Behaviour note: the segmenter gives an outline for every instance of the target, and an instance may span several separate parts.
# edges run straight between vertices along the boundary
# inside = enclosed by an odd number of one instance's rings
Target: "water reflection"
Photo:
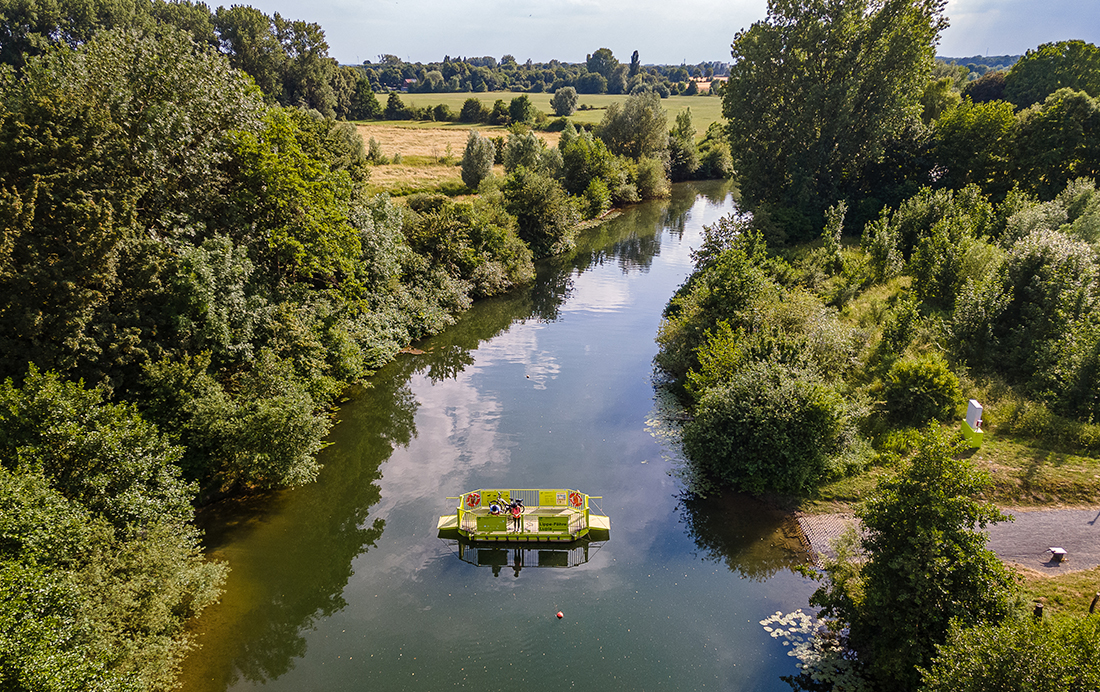
[[[371,388],[358,393],[368,399],[383,400],[383,405],[358,406],[334,433],[336,443],[322,455],[323,464],[341,469],[339,483],[324,475],[316,485],[270,495],[222,502],[201,511],[199,522],[206,530],[207,553],[213,558],[229,560],[232,570],[224,599],[202,616],[198,627],[220,630],[217,642],[210,642],[200,665],[192,666],[187,677],[222,678],[221,689],[242,679],[260,683],[283,676],[306,651],[305,633],[313,629],[316,622],[346,608],[343,594],[353,574],[352,562],[373,547],[384,531],[385,520],[369,516],[370,508],[380,500],[380,465],[398,445],[406,445],[415,433],[413,421],[417,403],[406,386]],[[341,435],[350,425],[363,434]]]
[[[584,539],[571,543],[551,546],[547,545],[502,546],[480,544],[458,539],[447,540],[441,539],[460,560],[481,567],[490,567],[495,577],[500,575],[504,568],[510,569],[516,579],[524,568],[567,568],[580,566],[588,562],[606,542]]]
[[[421,644],[419,666],[431,655],[438,681],[452,669],[451,643],[432,645],[442,618],[466,619],[485,611],[477,594],[435,588],[472,579],[465,571],[489,575],[455,560],[422,534],[439,514],[423,508],[469,481],[468,474],[502,475],[512,466],[534,477],[565,447],[575,461],[561,472],[576,477],[600,468],[602,485],[619,488],[622,511],[635,517],[637,543],[595,557],[600,544],[557,548],[455,548],[462,560],[514,578],[531,566],[574,566],[580,569],[525,571],[523,580],[491,580],[495,585],[528,587],[531,601],[556,592],[598,614],[581,631],[594,638],[615,636],[623,648],[650,647],[654,668],[607,668],[598,649],[585,650],[588,669],[628,676],[642,684],[667,664],[657,661],[663,651],[679,665],[715,665],[695,647],[664,642],[664,628],[638,639],[650,626],[632,619],[638,608],[685,614],[711,595],[709,578],[701,573],[694,592],[674,583],[643,593],[628,611],[611,597],[627,583],[652,584],[649,565],[630,571],[638,555],[663,556],[663,566],[691,557],[691,545],[669,520],[672,503],[661,482],[670,482],[663,472],[649,478],[645,447],[636,413],[625,410],[644,400],[655,317],[636,333],[612,323],[613,310],[587,321],[570,317],[557,332],[544,328],[577,307],[567,302],[576,293],[587,311],[630,306],[629,287],[606,285],[601,266],[617,267],[624,273],[653,272],[644,285],[657,301],[667,300],[676,284],[652,287],[662,243],[683,233],[700,188],[678,185],[671,200],[638,206],[586,235],[575,255],[539,265],[536,280],[528,289],[479,303],[448,331],[419,344],[351,393],[321,459],[325,467],[317,484],[296,490],[223,503],[202,512],[210,557],[228,560],[233,568],[223,602],[205,612],[196,629],[203,649],[188,660],[183,681],[185,690],[223,690],[242,682],[294,690],[296,685],[346,687],[354,680],[375,680],[380,688],[399,689],[396,676],[411,673],[379,658],[341,679],[329,679],[322,650],[356,633],[358,645],[399,657],[401,645]],[[704,558],[757,581],[799,562],[793,548],[788,552],[782,520],[737,497],[681,502],[681,520]],[[684,630],[692,637],[708,627],[725,637],[728,618],[696,616]],[[605,365],[630,356],[642,364],[625,375]],[[555,674],[527,661],[529,678],[550,681]],[[593,345],[589,366],[560,344],[579,350]],[[588,340],[594,325],[619,340]],[[551,435],[561,429],[585,438],[560,441]],[[602,572],[599,590],[591,586],[594,565]],[[555,590],[556,578],[583,588]],[[560,387],[545,389],[544,381],[560,374]],[[341,627],[325,619],[349,619],[346,637]],[[393,637],[377,634],[401,619]],[[715,199],[727,200],[725,188],[713,186]],[[729,668],[723,674],[733,681],[743,668]],[[730,607],[746,607],[747,598],[733,598]],[[543,637],[533,625],[522,636]],[[431,673],[417,668],[417,681]],[[646,307],[655,316],[663,305]]]
[[[803,542],[801,528],[790,513],[747,495],[729,492],[703,499],[696,496],[684,496],[680,506],[681,516],[689,534],[706,559],[723,563],[732,571],[752,580],[764,581],[784,570],[791,570],[808,562],[809,556]]]

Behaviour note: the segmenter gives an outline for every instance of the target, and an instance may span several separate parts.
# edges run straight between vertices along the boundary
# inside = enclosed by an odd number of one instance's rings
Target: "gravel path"
[[[1055,509],[1057,510],[1008,511],[1016,520],[986,527],[990,537],[987,547],[993,551],[1004,561],[1039,571],[1050,575],[1100,566],[1100,509]],[[833,554],[830,543],[848,527],[857,523],[851,514],[799,515],[798,520],[815,561],[819,563],[821,556]],[[1067,557],[1060,563],[1053,562],[1049,550],[1052,546],[1065,549]]]

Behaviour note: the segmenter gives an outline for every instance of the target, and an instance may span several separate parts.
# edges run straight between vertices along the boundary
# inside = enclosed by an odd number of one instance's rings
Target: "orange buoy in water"
[[[562,619],[564,616],[562,611],[558,611],[556,614],[556,616],[558,619]]]

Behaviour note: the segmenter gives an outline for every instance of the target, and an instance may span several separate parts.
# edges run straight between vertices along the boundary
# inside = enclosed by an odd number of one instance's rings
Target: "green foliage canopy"
[[[462,179],[465,185],[472,190],[476,190],[481,182],[492,175],[492,168],[496,155],[496,148],[492,141],[484,137],[475,130],[471,130],[467,138],[467,142],[461,162]]]
[[[958,622],[952,626],[945,643],[938,648],[936,657],[923,673],[921,690],[928,692],[987,692],[1028,689],[1045,692],[1094,689],[1100,686],[1100,617],[1090,615],[1086,617],[1057,616],[1043,621],[1025,617],[1010,619],[998,624],[981,624],[967,628]]]
[[[723,111],[729,121],[730,147],[738,169],[743,199],[750,209],[764,203],[792,208],[813,219],[836,200],[860,189],[865,168],[882,158],[888,140],[901,134],[921,113],[919,99],[933,64],[934,44],[945,25],[941,0],[892,0],[847,2],[770,0],[767,18],[736,34],[732,48],[730,79],[723,92]]]
[[[1015,583],[1007,568],[985,547],[986,535],[981,531],[987,524],[1007,519],[992,504],[975,499],[990,481],[967,461],[957,459],[960,448],[931,427],[923,438],[915,455],[895,479],[880,483],[875,495],[856,511],[867,533],[861,541],[866,560],[857,578],[843,569],[835,572],[846,580],[832,582],[816,592],[810,601],[849,625],[849,640],[880,685],[914,690],[919,680],[918,666],[928,666],[935,654],[937,646],[946,642],[952,618],[962,618],[974,623],[995,623],[1007,616]]]
[[[1100,48],[1080,40],[1072,40],[1043,44],[1035,49],[1029,50],[1016,63],[1004,78],[1004,98],[1020,108],[1043,102],[1047,97],[1060,89],[1067,88],[1082,91],[1094,97],[1100,96]]]
[[[192,526],[191,489],[177,477],[180,451],[130,407],[105,403],[103,392],[60,381],[55,375],[39,373],[33,366],[18,389],[9,380],[0,385],[0,684],[9,689],[134,691],[174,689],[177,669],[188,647],[184,623],[216,598],[226,569],[203,559],[196,530]]]

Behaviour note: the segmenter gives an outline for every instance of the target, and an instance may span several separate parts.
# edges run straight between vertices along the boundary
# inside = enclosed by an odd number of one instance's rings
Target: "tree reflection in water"
[[[679,507],[688,532],[706,559],[724,563],[731,570],[749,579],[763,582],[783,570],[792,570],[809,562],[809,555],[801,538],[802,534],[796,519],[789,512],[747,495],[728,492],[706,498],[686,494]]]
[[[373,548],[385,529],[385,520],[370,511],[380,500],[381,467],[397,447],[407,446],[415,436],[418,404],[409,383],[413,375],[425,374],[433,383],[455,378],[474,362],[474,350],[518,322],[559,320],[561,307],[574,289],[574,277],[595,266],[616,261],[624,271],[646,271],[661,250],[660,232],[683,233],[685,218],[700,191],[692,185],[677,185],[672,199],[625,209],[620,217],[587,232],[575,253],[540,263],[532,286],[505,296],[481,301],[443,333],[416,345],[419,351],[403,355],[347,394],[356,404],[343,408],[320,460],[325,466],[317,483],[302,488],[224,501],[201,511],[199,522],[206,532],[206,545],[210,558],[228,560],[232,569],[223,602],[205,610],[195,629],[213,631],[202,640],[206,649],[190,657],[182,681],[187,689],[226,689],[242,679],[259,684],[283,676],[306,651],[306,634],[321,620],[345,608],[344,592],[353,573],[353,561]],[[715,559],[723,559],[734,569],[759,580],[798,561],[768,550],[777,523],[761,522],[758,509],[732,513],[715,508],[715,501],[687,500],[683,506],[685,519],[698,545]],[[555,556],[534,553],[505,563],[517,573],[524,565],[554,564]],[[730,516],[744,517],[726,525]],[[726,198],[725,187],[715,194]]]

